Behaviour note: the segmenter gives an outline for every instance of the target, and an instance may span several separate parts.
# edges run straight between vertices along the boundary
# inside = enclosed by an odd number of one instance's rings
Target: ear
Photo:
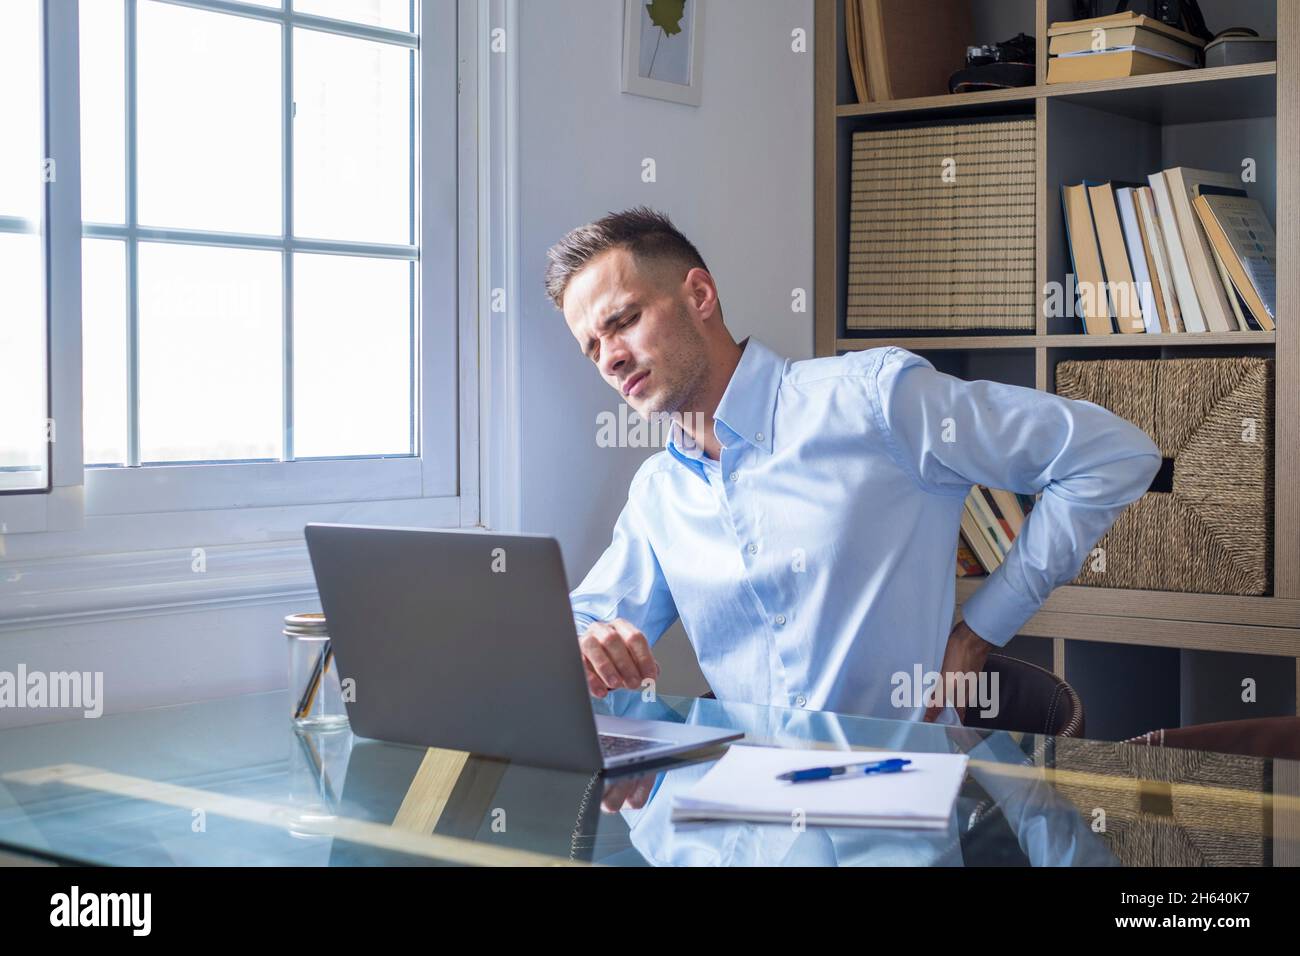
[[[688,271],[683,282],[685,294],[694,312],[703,320],[712,319],[718,312],[718,298],[716,286],[710,273],[704,269],[696,267]]]

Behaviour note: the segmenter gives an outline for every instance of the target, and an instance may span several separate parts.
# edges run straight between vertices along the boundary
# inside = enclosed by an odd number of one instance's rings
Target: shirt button
[[[758,548],[757,544],[752,543],[748,545],[748,552],[750,555],[754,555],[758,553]]]
[[[796,697],[796,701],[797,706],[802,707],[806,706],[807,702],[806,698],[802,694]]]
[[[739,476],[738,472],[732,471],[729,476],[730,480],[737,483]]]
[[[775,623],[779,626],[783,626],[786,622],[786,618],[783,614],[778,614],[775,618]]]
[[[760,432],[755,435],[755,440],[760,443],[764,441],[764,434]]]

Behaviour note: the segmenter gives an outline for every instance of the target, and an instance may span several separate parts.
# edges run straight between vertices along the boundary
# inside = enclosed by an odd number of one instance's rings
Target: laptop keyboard
[[[621,735],[602,734],[598,734],[602,756],[607,758],[621,756],[665,745],[671,742],[663,740]]]

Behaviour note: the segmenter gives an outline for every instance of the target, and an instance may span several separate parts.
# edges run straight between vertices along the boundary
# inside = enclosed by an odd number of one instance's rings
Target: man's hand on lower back
[[[610,690],[621,689],[641,690],[644,680],[658,681],[659,667],[651,652],[648,640],[634,625],[623,619],[616,619],[610,622],[593,622],[579,640],[590,694],[603,699]]]
[[[941,669],[941,683],[940,692],[946,694],[948,687],[965,683],[965,675],[977,675],[981,672],[994,645],[982,639],[962,621],[955,625],[949,635]],[[924,717],[925,722],[933,722],[943,710],[943,706],[928,706]],[[959,720],[964,721],[966,707],[956,708]],[[950,680],[948,675],[956,675],[955,679]]]

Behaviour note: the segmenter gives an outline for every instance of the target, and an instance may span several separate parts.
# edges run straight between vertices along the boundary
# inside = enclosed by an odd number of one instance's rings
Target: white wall
[[[103,674],[103,709],[105,715],[153,707],[283,688],[287,683],[287,640],[281,633],[285,614],[319,609],[319,602],[312,598],[214,610],[200,610],[72,624],[0,631],[0,668],[13,672],[20,661],[31,672],[90,672]],[[0,729],[61,720],[84,720],[81,710],[27,709],[0,708]]]
[[[560,539],[571,581],[577,582],[607,545],[630,480],[646,451],[596,447],[597,413],[616,409],[621,399],[598,378],[542,289],[547,248],[568,230],[613,211],[644,203],[667,213],[699,249],[718,283],[724,315],[736,338],[754,334],[780,353],[799,359],[812,355],[813,207],[813,3],[809,0],[710,0],[700,8],[705,19],[701,105],[694,107],[620,93],[623,4],[618,0],[531,0],[519,4],[520,275],[523,420],[523,524],[526,531],[549,533]],[[664,669],[661,689],[668,694],[702,687],[691,651],[677,627],[657,651]],[[792,314],[790,291],[798,286],[808,293],[808,312]],[[808,52],[791,52],[793,29],[806,30]],[[657,182],[641,182],[642,159],[656,161]]]

